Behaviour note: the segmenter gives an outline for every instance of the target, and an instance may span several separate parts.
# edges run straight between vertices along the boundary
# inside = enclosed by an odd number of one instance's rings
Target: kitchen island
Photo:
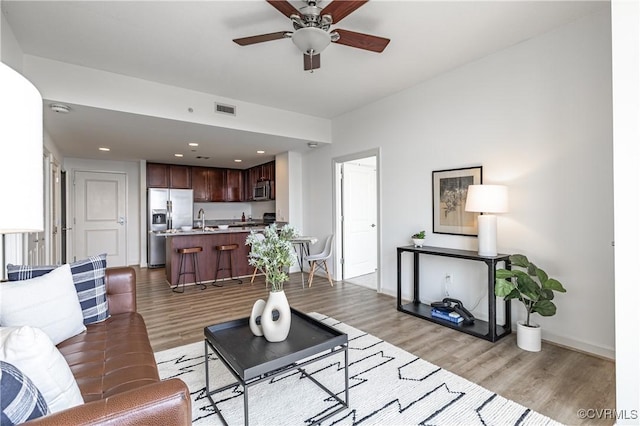
[[[202,247],[203,251],[198,254],[199,277],[202,282],[209,282],[214,280],[217,259],[219,252],[214,248],[219,245],[238,244],[239,248],[232,252],[234,271],[234,276],[251,276],[254,269],[248,262],[248,255],[251,248],[245,244],[246,239],[251,230],[258,232],[263,230],[264,226],[246,227],[234,227],[223,230],[215,228],[195,229],[191,231],[180,231],[174,230],[157,232],[156,235],[166,237],[166,262],[165,269],[167,282],[173,286],[177,285],[178,279],[180,257],[176,250],[183,248],[196,247]],[[219,271],[218,280],[230,277],[229,270]],[[186,284],[193,283],[193,275],[186,276],[190,282]],[[225,257],[221,261],[221,265],[227,266],[227,261]],[[190,262],[186,267],[191,270]]]

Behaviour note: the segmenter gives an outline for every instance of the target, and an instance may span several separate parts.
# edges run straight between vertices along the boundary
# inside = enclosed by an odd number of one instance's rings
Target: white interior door
[[[375,156],[369,159],[343,163],[343,170],[343,254],[344,263],[343,270],[343,280],[375,272],[377,268],[377,214],[376,171]]]
[[[123,266],[127,264],[126,245],[126,175],[118,173],[75,171],[74,176],[74,184],[75,214],[73,230],[74,236],[74,260],[80,260],[92,255],[107,253],[107,261],[109,266]]]

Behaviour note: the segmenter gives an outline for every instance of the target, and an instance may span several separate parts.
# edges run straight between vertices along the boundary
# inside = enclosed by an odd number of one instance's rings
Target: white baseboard
[[[588,354],[615,361],[615,348],[608,348],[595,345],[585,342],[561,336],[548,332],[543,329],[542,334],[542,339],[547,342]]]

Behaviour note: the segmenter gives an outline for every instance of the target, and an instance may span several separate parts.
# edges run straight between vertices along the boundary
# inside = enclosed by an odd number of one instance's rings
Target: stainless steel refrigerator
[[[181,226],[192,226],[193,222],[193,190],[189,189],[148,189],[148,197],[147,201],[148,209],[148,231],[147,263],[150,268],[165,266],[165,237],[159,236],[154,233],[164,231],[171,229],[180,229]]]

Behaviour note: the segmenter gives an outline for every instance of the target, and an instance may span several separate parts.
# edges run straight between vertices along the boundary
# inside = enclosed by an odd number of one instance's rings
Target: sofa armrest
[[[136,312],[137,308],[136,299],[136,277],[135,270],[130,267],[115,267],[113,268],[107,268],[105,275],[105,282],[110,314],[114,315],[119,313]]]
[[[87,403],[30,421],[29,425],[98,425],[191,425],[191,401],[189,391],[185,383],[179,379],[174,378],[137,388],[100,400]]]

